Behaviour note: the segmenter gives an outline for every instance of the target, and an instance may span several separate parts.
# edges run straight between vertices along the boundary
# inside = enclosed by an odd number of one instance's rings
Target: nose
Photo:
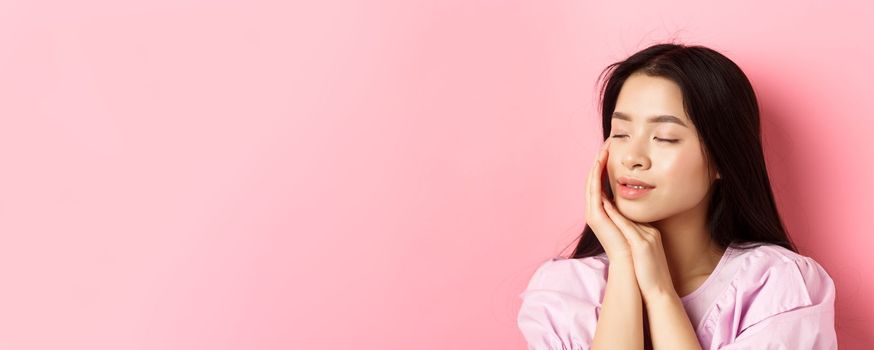
[[[621,164],[629,170],[645,170],[650,168],[651,164],[650,159],[647,154],[646,145],[641,145],[640,142],[635,141],[631,141],[624,144],[622,148]]]

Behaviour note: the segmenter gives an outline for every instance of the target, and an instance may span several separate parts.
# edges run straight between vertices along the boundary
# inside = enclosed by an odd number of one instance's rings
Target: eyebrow
[[[648,121],[650,123],[656,123],[663,122],[674,123],[688,128],[688,126],[680,119],[674,116],[670,115],[658,115],[649,118]],[[614,118],[628,121],[632,120],[630,116],[620,112],[614,112],[612,116]]]

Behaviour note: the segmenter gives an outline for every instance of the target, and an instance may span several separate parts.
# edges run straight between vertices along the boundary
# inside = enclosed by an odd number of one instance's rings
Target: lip
[[[623,176],[622,176],[617,179],[618,183],[623,185],[625,184],[642,186],[651,187],[655,187],[654,185],[644,182],[635,178]]]
[[[640,180],[628,177],[621,177],[617,179],[619,190],[619,194],[622,198],[630,200],[637,199],[642,197],[649,193],[655,186],[649,184]],[[638,189],[626,186],[627,185],[631,185],[646,186],[649,188],[642,189]]]

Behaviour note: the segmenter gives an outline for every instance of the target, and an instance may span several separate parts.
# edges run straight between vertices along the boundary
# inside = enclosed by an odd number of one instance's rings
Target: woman
[[[659,43],[605,68],[606,78],[600,92],[604,142],[587,179],[587,224],[571,258],[554,257],[538,267],[523,294],[517,323],[531,349],[837,349],[834,327],[834,284],[828,273],[812,258],[800,255],[787,235],[776,207],[762,153],[758,104],[750,82],[738,66],[717,51],[703,47]]]

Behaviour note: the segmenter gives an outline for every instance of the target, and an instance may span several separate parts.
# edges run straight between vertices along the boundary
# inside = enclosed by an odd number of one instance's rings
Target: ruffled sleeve
[[[582,259],[552,259],[543,263],[534,273],[525,291],[519,295],[522,301],[517,320],[518,327],[528,344],[528,350],[576,350],[589,349],[593,340],[598,317],[600,312],[603,288],[607,283],[603,268],[607,266],[599,259],[591,257]]]
[[[723,324],[716,325],[715,341],[711,349],[735,350],[740,349],[837,349],[837,341],[834,325],[834,307],[835,289],[834,282],[826,271],[813,259],[805,256],[799,256],[795,258],[751,267],[747,272],[753,277],[729,286],[735,291],[726,294],[727,298],[717,304],[717,308],[727,308]]]

